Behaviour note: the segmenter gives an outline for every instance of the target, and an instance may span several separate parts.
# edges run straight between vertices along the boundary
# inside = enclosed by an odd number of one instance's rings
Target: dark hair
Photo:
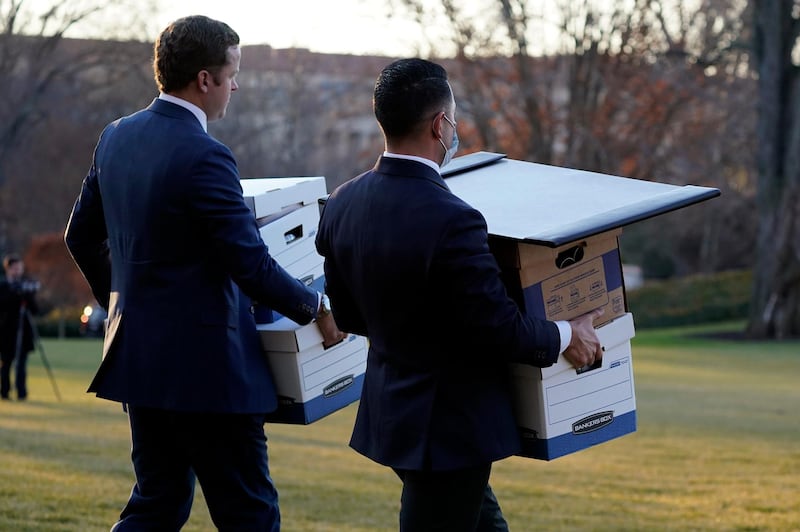
[[[390,138],[403,138],[414,132],[415,128],[427,118],[432,118],[435,113],[446,110],[451,101],[452,95],[445,69],[440,65],[418,58],[410,58],[397,60],[385,67],[376,80],[373,99],[373,107],[376,118],[386,136]]]
[[[154,55],[153,66],[155,77],[159,90],[169,92],[184,88],[193,80],[201,70],[208,70],[216,78],[216,74],[228,61],[228,48],[239,44],[239,35],[225,23],[203,16],[198,15],[181,18],[171,23],[160,35],[154,45]]]
[[[3,259],[3,267],[6,271],[10,266],[22,261],[21,257],[16,254],[7,254]]]

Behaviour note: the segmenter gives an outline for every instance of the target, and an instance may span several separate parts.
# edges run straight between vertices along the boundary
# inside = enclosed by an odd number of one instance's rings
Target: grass
[[[742,324],[638,331],[632,345],[639,426],[637,432],[550,462],[514,457],[495,464],[491,482],[513,531],[547,530],[626,531],[677,530],[781,531],[800,530],[800,385],[800,342],[757,343],[706,336],[707,332],[731,331]],[[127,499],[132,482],[127,421],[119,406],[84,393],[100,356],[99,340],[46,340],[44,346],[63,400],[57,401],[38,353],[32,353],[29,368],[30,399],[24,403],[13,401],[0,403],[0,531],[106,531]],[[356,409],[355,404],[309,426],[267,425],[271,470],[280,494],[284,531],[396,531],[400,483],[388,469],[371,462],[346,447]],[[192,516],[184,531],[214,530],[199,488]]]

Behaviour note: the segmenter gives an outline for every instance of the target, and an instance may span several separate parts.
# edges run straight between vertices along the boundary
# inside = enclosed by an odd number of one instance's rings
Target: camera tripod
[[[33,342],[40,354],[42,361],[52,385],[55,394],[59,402],[62,400],[51,368],[47,358],[38,333],[38,329],[29,312],[25,301],[23,300],[20,305],[19,319],[18,324],[16,340],[15,359],[18,365],[21,360],[21,356],[24,332],[24,325],[26,322],[30,325],[33,337]]]

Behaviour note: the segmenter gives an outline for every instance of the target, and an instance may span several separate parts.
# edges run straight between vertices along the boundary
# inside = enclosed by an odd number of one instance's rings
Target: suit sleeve
[[[482,351],[490,353],[502,353],[512,361],[527,363],[541,367],[551,366],[557,360],[560,346],[560,336],[555,323],[524,315],[507,293],[495,258],[488,247],[488,233],[485,219],[476,209],[461,209],[456,215],[450,217],[449,222],[439,241],[431,269],[435,286],[441,287],[439,315],[452,331],[465,331],[461,341],[473,346],[480,345]]]
[[[339,328],[343,331],[364,336],[368,336],[366,321],[352,296],[350,291],[343,289],[346,285],[338,266],[334,260],[330,248],[328,227],[332,220],[326,218],[327,209],[323,209],[315,244],[319,254],[325,257],[324,268],[326,281],[325,286],[326,292],[330,298],[334,317]]]
[[[83,182],[81,190],[68,220],[64,235],[65,243],[76,264],[87,281],[98,303],[107,310],[109,305],[111,278],[111,268],[106,227],[95,162],[94,161]],[[101,149],[102,135],[96,151]]]
[[[254,216],[244,202],[236,164],[230,149],[219,143],[215,143],[209,152],[204,153],[190,173],[192,181],[187,189],[192,210],[209,236],[213,252],[243,291],[254,300],[267,305],[296,322],[303,324],[310,322],[316,315],[318,308],[318,295],[284,270],[270,255],[258,232]]]

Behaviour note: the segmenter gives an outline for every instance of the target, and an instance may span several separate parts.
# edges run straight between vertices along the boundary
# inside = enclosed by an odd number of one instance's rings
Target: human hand
[[[339,330],[332,313],[329,313],[318,318],[316,322],[323,336],[323,346],[326,348],[330,347],[340,342],[347,337],[347,334]]]
[[[605,311],[601,308],[580,316],[569,321],[572,331],[572,337],[569,345],[562,355],[576,368],[581,368],[587,365],[591,365],[602,359],[602,347],[593,326],[593,321]]]

